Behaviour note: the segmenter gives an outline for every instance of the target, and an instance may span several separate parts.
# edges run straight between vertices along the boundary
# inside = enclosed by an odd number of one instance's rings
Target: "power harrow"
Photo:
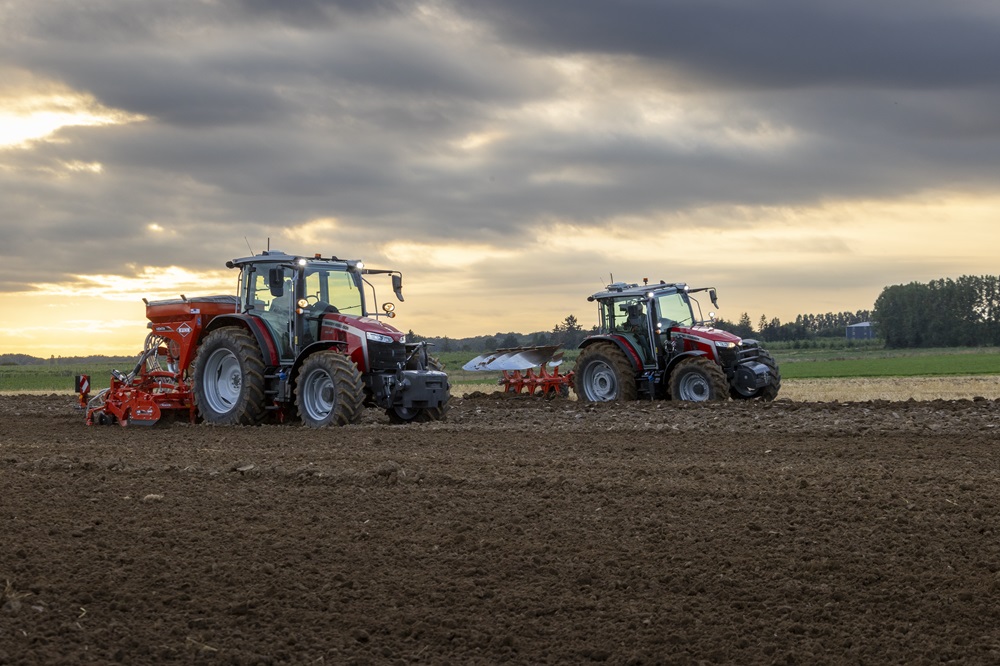
[[[192,385],[187,370],[195,354],[197,341],[205,323],[216,315],[235,313],[238,299],[232,296],[212,296],[188,299],[183,296],[179,299],[146,303],[149,332],[137,362],[129,373],[112,370],[109,388],[102,390],[94,398],[89,398],[89,376],[77,377],[77,389],[81,402],[87,408],[87,425],[154,425],[167,414],[195,421],[196,411]]]
[[[559,369],[563,359],[563,353],[556,344],[551,346],[523,347],[502,349],[475,357],[462,367],[467,371],[500,371],[502,375],[497,382],[505,393],[547,397],[568,397],[573,384],[573,373],[560,374]]]

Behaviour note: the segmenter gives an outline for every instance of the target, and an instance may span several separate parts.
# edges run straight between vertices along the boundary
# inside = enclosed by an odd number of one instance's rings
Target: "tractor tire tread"
[[[296,380],[295,403],[302,422],[313,427],[324,427],[330,425],[342,426],[357,423],[363,415],[365,395],[362,377],[355,363],[345,354],[335,351],[320,351],[307,358],[300,369]],[[321,421],[314,420],[303,407],[301,403],[302,379],[317,368],[323,370],[330,376],[335,388],[336,396],[332,413]]]
[[[215,330],[208,334],[199,347],[192,362],[193,391],[196,405],[203,420],[218,425],[259,425],[266,416],[265,401],[265,367],[261,351],[252,335],[240,327],[230,326]],[[225,345],[242,362],[244,390],[236,407],[226,414],[206,414],[202,407],[208,404],[204,397],[204,390],[200,375],[201,359],[205,357],[206,352]]]
[[[616,344],[609,342],[596,342],[581,350],[574,367],[574,388],[579,400],[589,403],[585,390],[581,389],[580,383],[584,380],[586,367],[591,363],[597,361],[602,361],[616,373],[619,388],[618,395],[611,401],[633,401],[638,399],[638,389],[635,377],[635,370],[632,364],[623,351]]]
[[[684,375],[690,372],[699,372],[708,380],[710,391],[710,397],[705,401],[725,401],[729,396],[729,384],[722,368],[712,360],[703,356],[694,356],[680,361],[670,374],[669,382],[670,396],[672,400],[681,401],[680,395],[680,383]]]

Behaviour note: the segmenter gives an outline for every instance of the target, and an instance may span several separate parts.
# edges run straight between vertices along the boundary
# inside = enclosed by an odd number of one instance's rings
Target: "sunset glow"
[[[25,148],[33,141],[50,140],[57,131],[64,127],[88,127],[124,124],[144,120],[143,116],[109,109],[99,104],[92,96],[81,94],[30,94],[18,97],[0,97],[0,148]],[[79,170],[100,171],[100,165],[74,162],[67,164],[68,168]]]

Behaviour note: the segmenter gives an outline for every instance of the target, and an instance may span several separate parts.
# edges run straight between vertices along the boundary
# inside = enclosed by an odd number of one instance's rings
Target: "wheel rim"
[[[238,402],[241,393],[243,376],[239,361],[233,353],[226,349],[218,349],[207,358],[204,374],[205,386],[205,397],[210,408],[217,413],[224,414],[232,410]]]
[[[696,372],[689,372],[682,377],[679,383],[679,393],[681,400],[698,402],[710,400],[711,394],[711,386],[707,378]]]
[[[602,361],[594,361],[586,368],[584,379],[584,388],[587,398],[592,401],[612,401],[618,397],[618,378],[611,366]]]
[[[335,387],[332,377],[325,371],[321,369],[315,369],[302,378],[301,383],[302,407],[308,417],[315,421],[322,421],[328,417],[335,407]]]

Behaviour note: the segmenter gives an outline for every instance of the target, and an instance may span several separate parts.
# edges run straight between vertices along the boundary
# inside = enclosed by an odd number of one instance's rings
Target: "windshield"
[[[356,274],[343,271],[332,271],[318,267],[308,267],[305,272],[305,296],[311,304],[321,301],[334,306],[338,311],[353,314],[363,314],[361,292],[358,287]]]
[[[663,294],[656,296],[656,305],[659,318],[658,328],[665,330],[673,326],[690,326],[694,324],[694,318],[689,298],[686,293],[677,292],[675,293]]]

